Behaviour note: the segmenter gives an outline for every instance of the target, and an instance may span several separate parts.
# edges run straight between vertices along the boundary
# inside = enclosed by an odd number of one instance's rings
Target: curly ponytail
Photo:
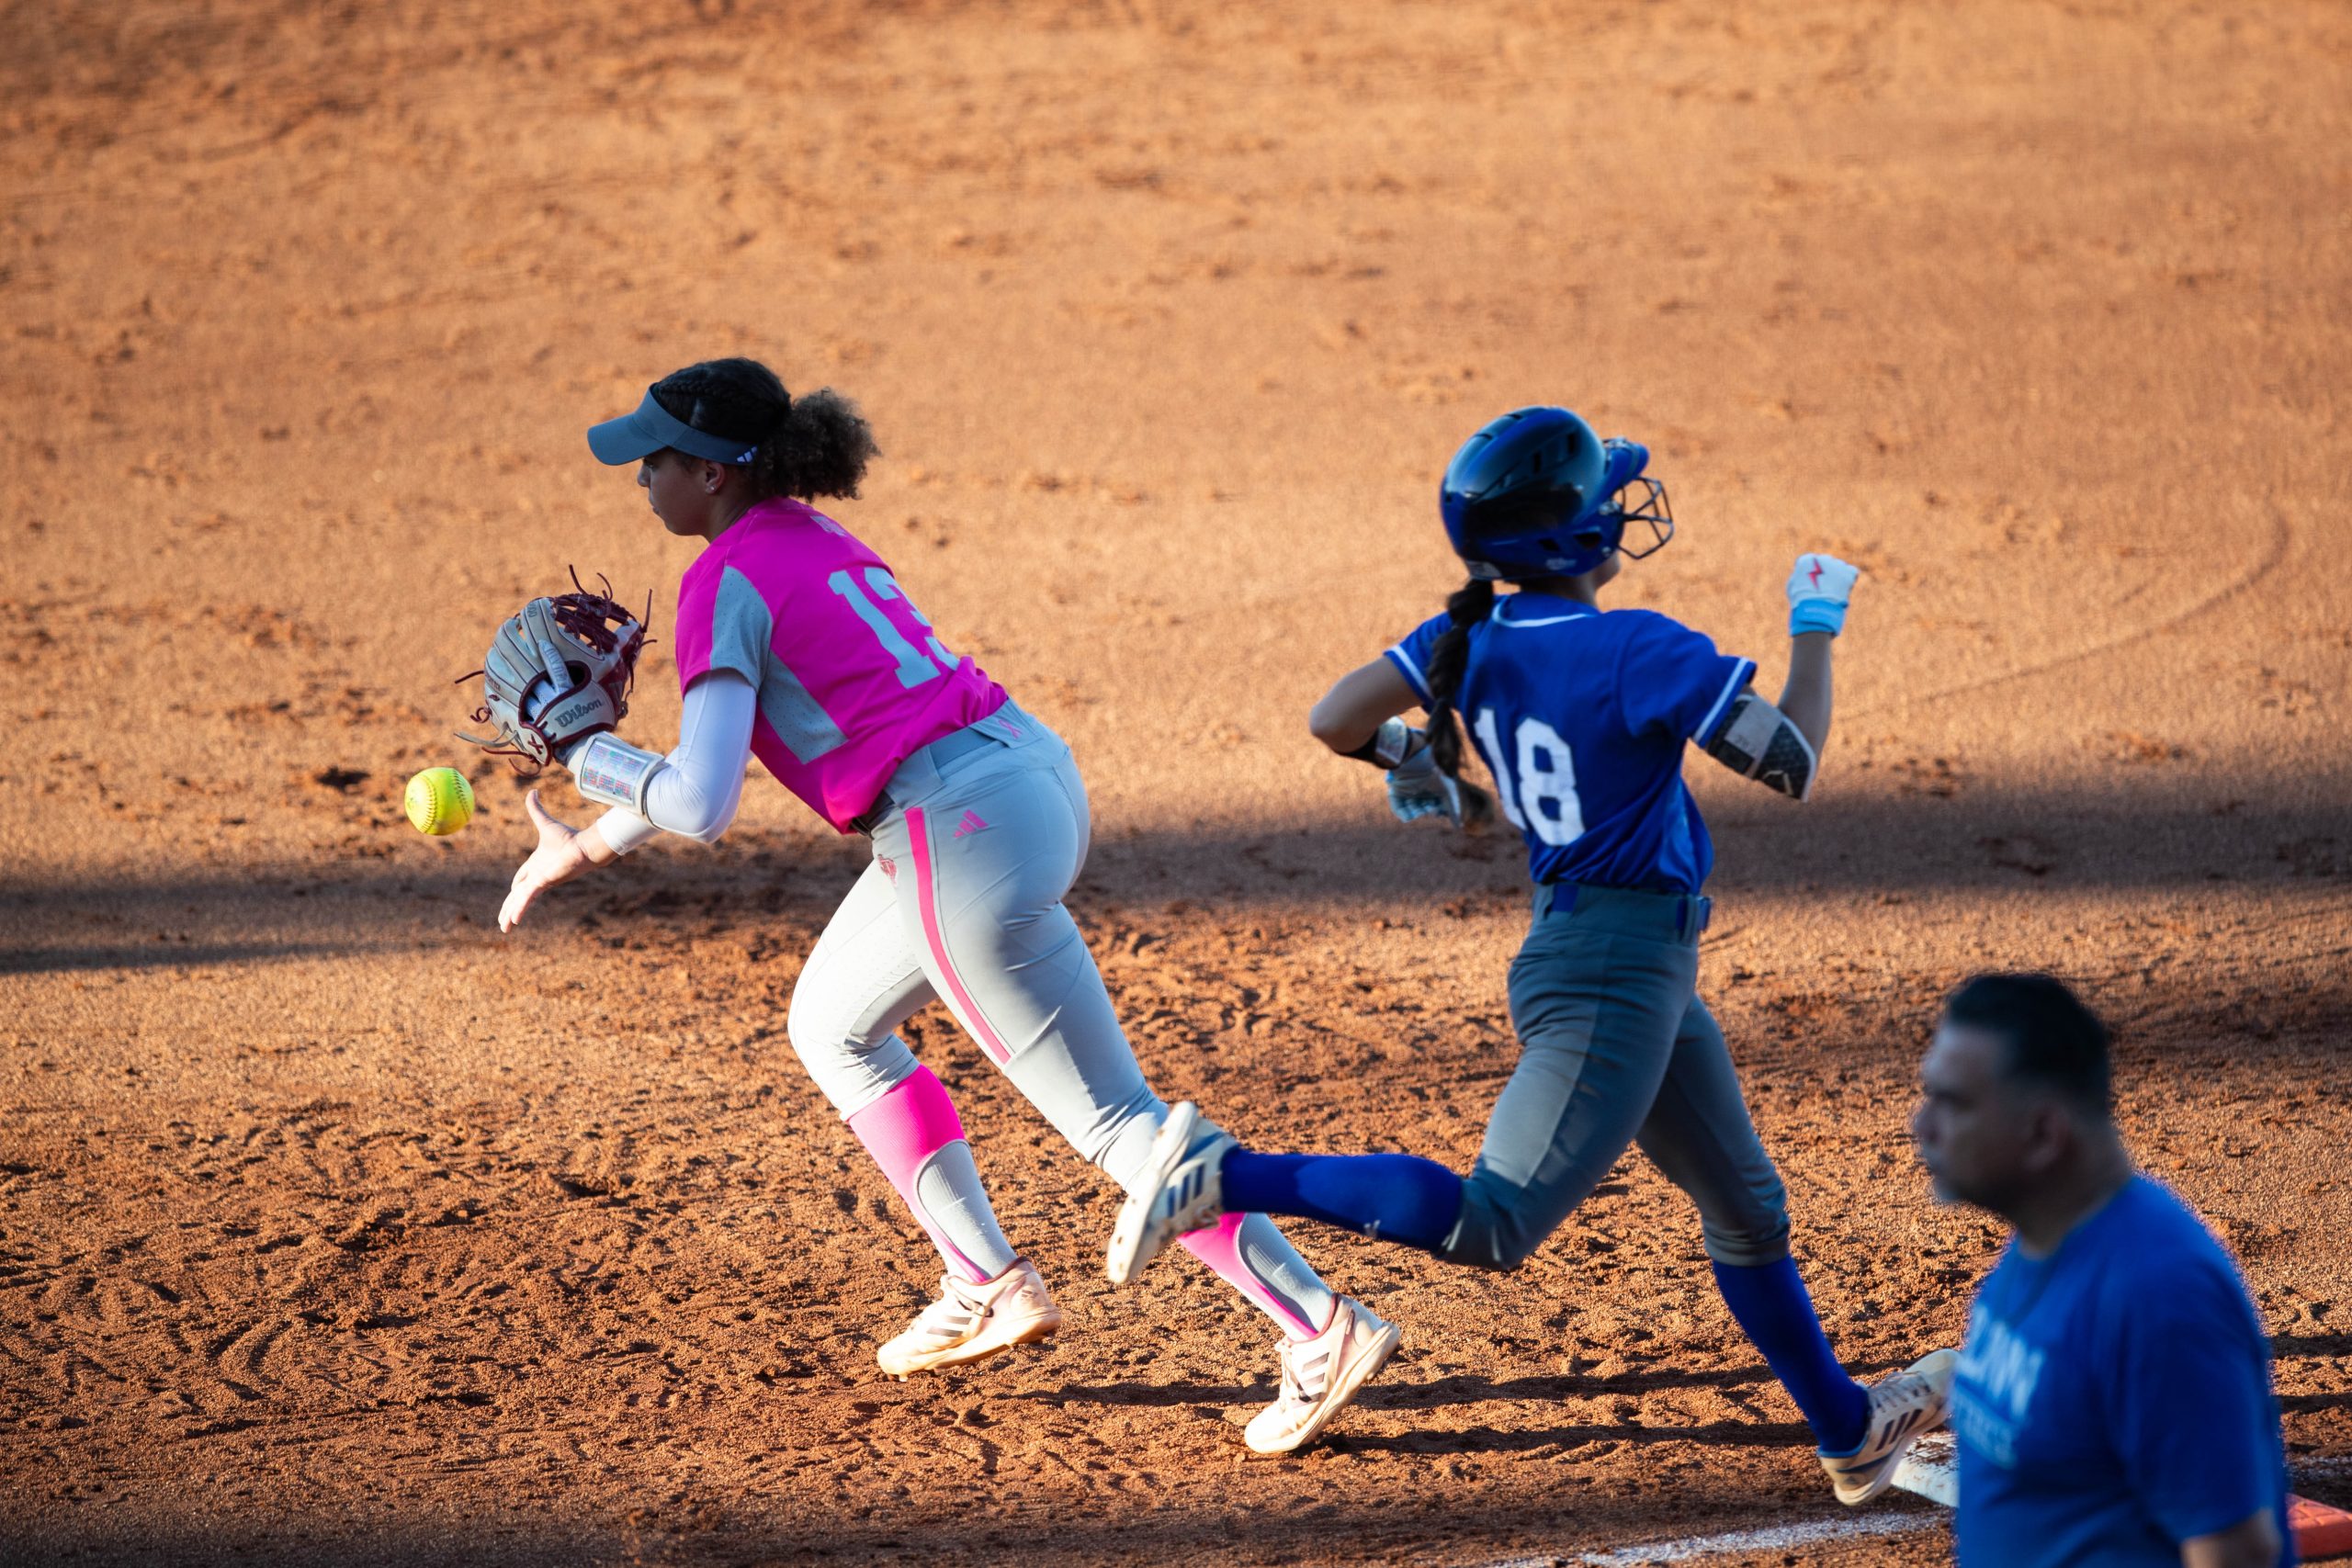
[[[755,479],[781,493],[801,499],[819,497],[855,498],[866,467],[879,452],[867,423],[851,400],[828,388],[795,400],[772,437],[763,444],[753,468]]]
[[[1487,821],[1493,815],[1493,801],[1487,792],[1460,779],[1463,742],[1453,706],[1467,660],[1469,627],[1488,617],[1497,597],[1492,581],[1474,578],[1447,598],[1446,608],[1451,625],[1439,637],[1430,653],[1426,677],[1432,699],[1428,710],[1428,732],[1432,756],[1440,770],[1460,786],[1465,823]]]
[[[706,433],[741,442],[753,452],[749,466],[755,488],[763,494],[780,494],[802,500],[821,497],[854,498],[868,464],[879,453],[869,426],[850,400],[828,388],[795,400],[771,369],[752,358],[732,357],[699,363],[673,373],[653,386],[653,398],[674,417]]]

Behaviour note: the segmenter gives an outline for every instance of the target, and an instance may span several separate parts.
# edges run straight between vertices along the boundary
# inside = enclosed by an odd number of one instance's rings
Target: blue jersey
[[[1953,1391],[1951,1425],[1959,1442],[1957,1559],[1963,1568],[2178,1568],[2180,1541],[2230,1529],[2261,1509],[2275,1509],[2285,1548],[2278,1562],[2293,1562],[2279,1416],[2269,1382],[2270,1344],[2230,1257],[2190,1211],[2163,1185],[2138,1176],[2045,1258],[2028,1258],[2013,1243],[1979,1290]]]
[[[1473,626],[1455,708],[1493,777],[1500,809],[1526,840],[1533,880],[1697,894],[1713,866],[1712,840],[1680,776],[1684,744],[1708,738],[1755,672],[1753,660],[1719,654],[1709,638],[1660,614],[1634,608],[1603,612],[1576,601],[1525,591],[1498,598],[1488,619]],[[1440,614],[1386,651],[1425,705],[1431,699],[1424,672],[1436,642],[1452,623]]]

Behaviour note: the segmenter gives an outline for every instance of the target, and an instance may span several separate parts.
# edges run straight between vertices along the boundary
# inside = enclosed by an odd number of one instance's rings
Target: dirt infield
[[[457,692],[496,619],[577,563],[668,610],[689,557],[580,436],[678,363],[738,351],[860,400],[887,453],[846,521],[881,549],[943,631],[1072,740],[1092,787],[1098,844],[1074,905],[1156,1084],[1269,1145],[1402,1147],[1466,1164],[1511,1056],[1500,974],[1524,917],[1517,847],[1394,827],[1364,773],[1313,745],[1303,716],[1329,680],[1432,612],[1455,580],[1430,502],[1445,456],[1494,412],[1558,400],[1654,446],[1683,531],[1621,586],[1781,670],[1781,575],[1805,547],[1862,563],[1825,789],[1801,809],[1693,766],[1721,853],[1703,977],[1792,1191],[1801,1254],[1841,1353],[1874,1371],[1954,1338],[1996,1231],[1931,1202],[1904,1132],[1917,1054],[1938,995],[1987,964],[2054,966],[2113,1017],[2132,1142],[2237,1248],[2269,1325],[2300,1488],[2352,1502],[2352,1089],[2340,1066],[2352,1009],[2352,414],[2351,22],[2335,6],[1458,5],[287,4],[0,6],[0,295],[7,746],[0,801],[0,1561],[28,1562],[1539,1561],[1834,1515],[1800,1422],[1719,1305],[1681,1200],[1634,1161],[1521,1273],[1496,1280],[1301,1228],[1317,1265],[1408,1329],[1405,1352],[1322,1449],[1249,1461],[1229,1421],[1272,1395],[1272,1333],[1189,1260],[1117,1294],[1100,1277],[1113,1198],[935,1010],[911,1034],[956,1094],[1003,1217],[1069,1311],[1061,1338],[965,1376],[890,1383],[872,1355],[931,1290],[933,1256],[786,1043],[785,998],[859,855],[762,779],[719,847],[658,844],[497,936],[498,894],[526,845],[517,784],[481,767],[482,819],[442,843],[401,822],[405,776],[462,754]],[[1932,1562],[1950,1546],[1938,1529],[1724,1561]],[[678,699],[660,645],[631,732],[666,744]]]

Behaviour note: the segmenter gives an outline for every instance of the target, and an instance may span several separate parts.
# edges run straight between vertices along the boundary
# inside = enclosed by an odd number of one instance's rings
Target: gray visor
[[[593,425],[586,435],[594,456],[605,465],[618,466],[639,461],[663,449],[673,449],[729,466],[749,464],[757,454],[757,445],[701,431],[675,418],[660,405],[649,389],[638,409],[628,415]]]

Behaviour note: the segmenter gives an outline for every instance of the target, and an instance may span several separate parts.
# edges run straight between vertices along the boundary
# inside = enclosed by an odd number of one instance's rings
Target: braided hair
[[[674,417],[699,430],[757,448],[748,466],[757,492],[805,500],[820,497],[854,498],[868,464],[879,453],[868,425],[851,400],[827,388],[794,400],[772,369],[751,358],[729,357],[695,364],[667,376],[650,389],[655,400]]]
[[[1427,730],[1433,759],[1441,771],[1459,785],[1465,826],[1492,819],[1494,807],[1490,795],[1460,778],[1463,741],[1453,705],[1466,663],[1470,627],[1489,616],[1497,597],[1492,581],[1474,578],[1448,597],[1445,607],[1451,623],[1432,648],[1425,674],[1432,700],[1428,708]]]

